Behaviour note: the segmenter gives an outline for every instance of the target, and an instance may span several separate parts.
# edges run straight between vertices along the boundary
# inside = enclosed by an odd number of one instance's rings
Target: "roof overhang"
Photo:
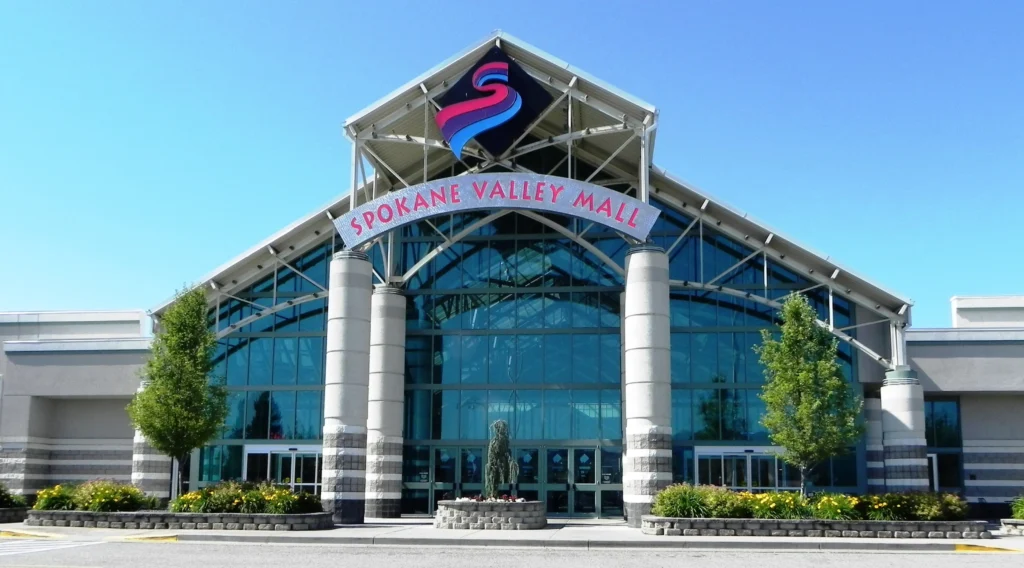
[[[509,35],[498,32],[401,87],[345,121],[345,131],[357,147],[371,148],[374,168],[369,178],[353,176],[354,194],[368,200],[411,181],[404,176],[423,175],[424,162],[434,174],[450,167],[457,160],[440,141],[442,137],[429,115],[434,111],[433,99],[464,74],[481,55],[496,44],[561,100],[556,100],[563,115],[553,111],[535,125],[536,136],[552,136],[566,131],[566,111],[573,121],[568,131],[606,128],[611,134],[574,140],[573,154],[595,167],[603,163],[610,174],[635,179],[641,162],[638,133],[641,129],[652,140],[657,127],[657,109]],[[814,251],[652,164],[650,181],[652,196],[692,216],[701,216],[717,230],[745,242],[820,285],[829,286],[856,303],[887,318],[909,323],[912,301],[845,268],[830,257]],[[276,261],[296,257],[321,242],[334,231],[333,220],[349,211],[350,197],[344,194],[285,228],[204,277],[198,284],[227,293],[246,287],[273,269]],[[151,313],[158,316],[170,303],[170,299],[155,307]]]

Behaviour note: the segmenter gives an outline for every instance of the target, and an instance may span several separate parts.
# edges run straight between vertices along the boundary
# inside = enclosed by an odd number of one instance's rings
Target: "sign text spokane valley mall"
[[[645,240],[657,218],[660,210],[636,199],[607,188],[584,182],[560,177],[521,173],[497,173],[459,176],[441,179],[405,188],[370,201],[335,220],[335,225],[347,248],[353,248],[369,241],[386,232],[412,222],[438,215],[478,210],[523,209],[573,216],[602,224],[641,241]]]

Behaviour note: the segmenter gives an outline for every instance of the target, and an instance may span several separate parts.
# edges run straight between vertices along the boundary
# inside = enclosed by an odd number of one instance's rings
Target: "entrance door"
[[[696,472],[696,484],[715,485],[741,491],[760,492],[799,488],[799,475],[794,476],[795,469],[787,466],[765,450],[736,450],[728,448],[696,448],[695,452]]]
[[[434,447],[433,457],[432,478],[430,483],[431,489],[431,511],[436,511],[436,505],[438,501],[479,495],[483,493],[483,478],[484,474],[483,447]]]
[[[319,494],[321,486],[321,462],[322,456],[320,446],[301,446],[297,447],[279,446],[246,446],[243,461],[244,480],[248,482],[261,483],[267,482],[297,491]]]
[[[542,482],[543,490],[539,492],[539,498],[546,500],[547,513],[551,516],[575,517],[622,516],[621,451],[616,448],[577,447],[573,448],[544,448],[540,452],[544,459],[544,468]],[[524,496],[522,489],[518,494]]]

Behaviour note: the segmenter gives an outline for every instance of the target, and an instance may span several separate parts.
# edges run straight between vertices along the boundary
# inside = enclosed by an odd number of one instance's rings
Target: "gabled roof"
[[[496,44],[557,96],[571,84],[577,99],[587,103],[573,105],[573,129],[619,125],[638,127],[657,118],[658,109],[510,35],[498,31],[349,118],[345,123],[346,134],[372,150],[394,171],[377,171],[378,195],[387,191],[396,176],[422,170],[425,151],[433,171],[442,171],[456,161],[446,147],[392,143],[419,135],[420,140],[442,139],[432,120],[425,120],[432,100],[458,79],[485,52]],[[764,252],[812,280],[830,285],[851,300],[886,317],[908,321],[912,301],[842,267],[827,255],[820,254],[672,175],[654,165],[650,181],[655,197],[692,215],[701,214],[719,230],[742,241],[748,240],[759,245],[771,240]],[[273,269],[276,254],[286,260],[297,256],[319,243],[334,230],[332,220],[348,211],[350,195],[342,195],[273,235],[203,278],[199,284],[230,291],[247,286]],[[631,131],[618,134],[578,140],[577,154],[595,166],[608,159],[607,172],[636,172],[640,161],[639,143]],[[553,112],[536,127],[541,134],[565,131],[565,117]],[[157,315],[170,304],[169,300],[151,310]],[[360,195],[373,184],[358,188]]]

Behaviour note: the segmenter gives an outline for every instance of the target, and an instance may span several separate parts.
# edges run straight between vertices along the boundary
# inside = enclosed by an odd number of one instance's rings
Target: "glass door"
[[[483,447],[435,447],[433,454],[434,463],[432,468],[433,478],[430,483],[431,495],[431,511],[436,511],[436,503],[441,500],[449,500],[461,497],[471,497],[483,494],[483,478],[484,474]]]
[[[557,516],[568,516],[570,512],[570,493],[572,485],[570,473],[570,457],[568,448],[546,448],[544,452],[545,458],[545,495],[543,496],[546,501],[547,514]]]
[[[596,517],[598,513],[597,501],[598,487],[597,471],[598,473],[597,452],[595,448],[576,448],[571,451],[573,456],[572,465],[572,481],[570,497],[572,516],[577,517]]]
[[[244,480],[253,483],[271,483],[292,490],[319,494],[321,486],[320,474],[322,457],[320,446],[298,447],[266,446],[246,446],[243,461]]]
[[[519,471],[517,480],[516,495],[527,500],[539,500],[542,487],[541,478],[542,463],[540,457],[540,451],[536,448],[515,448],[515,453]]]

